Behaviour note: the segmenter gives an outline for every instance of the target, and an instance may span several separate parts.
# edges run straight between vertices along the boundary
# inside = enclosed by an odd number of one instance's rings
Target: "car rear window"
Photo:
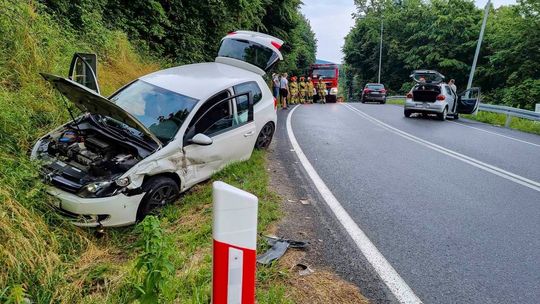
[[[218,53],[218,56],[231,58],[241,60],[256,66],[265,71],[271,68],[279,59],[278,54],[271,49],[260,44],[246,40],[238,39],[232,39],[228,38],[223,40]]]
[[[369,84],[365,86],[367,87],[365,88],[374,89],[378,89],[376,90],[384,89],[384,85],[380,84]]]

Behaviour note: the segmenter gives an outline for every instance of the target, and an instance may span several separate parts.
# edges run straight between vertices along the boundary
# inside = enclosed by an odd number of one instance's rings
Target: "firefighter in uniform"
[[[291,100],[291,104],[298,104],[299,102],[299,95],[297,78],[298,77],[295,76],[291,77],[290,90],[291,95],[290,100]]]
[[[315,94],[315,88],[313,83],[310,77],[308,77],[307,84],[307,90],[306,99],[308,103],[313,103],[313,99]]]
[[[317,89],[320,102],[324,104],[326,103],[325,97],[326,95],[326,84],[323,82],[322,77],[319,77],[319,80],[317,84]]]
[[[307,93],[308,87],[306,82],[305,81],[305,77],[301,76],[303,77],[300,77],[299,88],[300,96],[300,103],[304,104],[305,103],[307,102]]]

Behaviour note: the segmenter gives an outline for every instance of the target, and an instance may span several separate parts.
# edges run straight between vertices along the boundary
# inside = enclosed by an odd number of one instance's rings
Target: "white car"
[[[31,158],[41,160],[44,180],[50,185],[48,192],[58,198],[55,207],[76,225],[90,227],[130,225],[141,219],[155,208],[174,201],[181,192],[206,179],[229,163],[249,159],[254,148],[266,148],[270,144],[276,125],[276,102],[262,76],[283,57],[279,50],[284,41],[268,35],[246,31],[237,31],[223,37],[216,62],[187,65],[163,70],[144,76],[126,85],[107,99],[100,95],[95,73],[95,55],[75,54],[68,78],[45,74],[41,75],[85,114],[40,138],[32,149]]]
[[[448,116],[458,120],[460,114],[471,114],[477,111],[480,100],[480,88],[476,87],[466,90],[458,94],[451,89],[449,85],[443,82],[445,77],[437,71],[429,70],[416,70],[409,76],[417,83],[407,95],[404,106],[404,116],[408,118],[415,113],[421,113],[425,115],[431,114],[435,114],[439,120],[446,120]]]

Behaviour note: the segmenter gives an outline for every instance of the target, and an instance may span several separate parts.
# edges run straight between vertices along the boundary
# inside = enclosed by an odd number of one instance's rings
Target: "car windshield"
[[[335,78],[336,74],[335,69],[314,69],[312,73],[313,77],[316,78],[322,77],[325,78]]]
[[[269,70],[279,59],[278,54],[273,51],[269,48],[254,42],[238,39],[229,39],[231,38],[223,40],[217,56],[237,59],[254,65],[265,71]]]
[[[366,88],[373,89],[377,90],[384,89],[384,85],[380,84],[370,84],[366,85]]]
[[[159,139],[164,143],[167,143],[173,139],[177,132],[184,122],[198,100],[193,98],[176,93],[156,86],[148,83],[141,80],[137,80],[124,88],[120,91],[111,97],[111,101],[135,117]]]

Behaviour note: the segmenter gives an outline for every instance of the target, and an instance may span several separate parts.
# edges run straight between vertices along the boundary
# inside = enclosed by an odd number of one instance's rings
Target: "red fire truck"
[[[339,68],[337,64],[329,63],[323,64],[312,64],[310,67],[310,76],[315,87],[316,87],[320,77],[322,77],[323,81],[326,85],[326,102],[336,102],[337,98],[338,88]]]

